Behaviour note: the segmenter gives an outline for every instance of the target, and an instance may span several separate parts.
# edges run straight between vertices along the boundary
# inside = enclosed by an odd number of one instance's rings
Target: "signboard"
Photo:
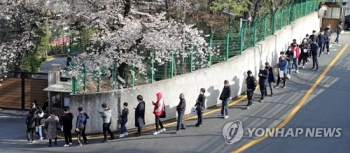
[[[64,107],[69,107],[70,105],[70,98],[68,97],[64,97]]]

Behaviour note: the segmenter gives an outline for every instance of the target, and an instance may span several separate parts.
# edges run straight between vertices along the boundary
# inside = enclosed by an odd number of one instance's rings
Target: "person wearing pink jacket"
[[[301,53],[300,48],[295,41],[292,45],[292,49],[291,47],[293,54],[293,58],[292,62],[293,60],[292,66],[292,70],[293,68],[295,72],[298,73],[299,73],[298,69],[299,71],[298,65],[298,61],[300,54]]]

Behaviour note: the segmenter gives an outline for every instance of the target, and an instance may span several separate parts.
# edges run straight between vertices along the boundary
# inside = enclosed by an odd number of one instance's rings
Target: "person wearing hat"
[[[143,101],[143,97],[142,95],[138,95],[137,98],[138,104],[136,108],[135,109],[135,127],[137,127],[137,131],[136,135],[139,136],[141,136],[142,130],[143,125],[145,125],[145,102]]]
[[[279,88],[279,84],[281,80],[282,77],[283,81],[284,84],[282,88],[285,88],[286,86],[286,77],[288,66],[288,61],[287,61],[285,56],[283,56],[282,55],[281,60],[278,65],[279,71],[277,81],[277,86],[276,84],[275,88]]]
[[[247,108],[248,110],[253,103],[252,102],[252,100],[253,94],[255,90],[257,83],[257,82],[254,76],[253,76],[251,71],[249,69],[247,72],[248,77],[247,75],[247,77],[245,81],[245,82],[247,86],[247,95],[248,101]]]
[[[72,112],[71,114],[68,108],[65,108],[64,111],[64,113],[60,120],[61,124],[63,127],[63,131],[65,139],[65,143],[64,147],[70,147],[68,146],[72,145],[72,134],[71,136],[72,125],[73,117],[74,119]]]
[[[273,83],[277,81],[276,80],[275,74],[273,69],[270,65],[269,62],[266,62],[265,65],[266,70],[269,72],[268,78],[268,82],[270,89],[271,94],[270,96],[271,98],[273,94],[273,90],[272,86],[273,88],[272,81]],[[267,91],[265,91],[265,95],[267,96]]]

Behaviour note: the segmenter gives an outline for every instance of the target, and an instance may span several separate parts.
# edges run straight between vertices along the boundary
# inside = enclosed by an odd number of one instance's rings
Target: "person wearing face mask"
[[[285,88],[286,86],[286,76],[288,65],[288,63],[285,56],[283,56],[282,55],[281,60],[278,65],[279,71],[277,81],[277,86],[276,84],[275,88],[279,88],[279,84],[281,81],[282,78],[283,84],[284,84],[282,88]]]
[[[184,112],[186,109],[186,100],[184,99],[184,95],[182,92],[179,96],[180,101],[177,107],[176,107],[178,114],[177,125],[176,129],[175,134],[178,134],[180,131],[180,126],[181,124],[181,129],[186,129],[186,126],[184,125],[182,119],[183,121]]]
[[[329,45],[332,33],[333,33],[333,31],[330,26],[329,24],[326,29],[325,27],[325,33],[324,33],[326,37],[325,46],[327,50],[327,54],[331,54],[329,52]]]
[[[342,29],[342,25],[341,27],[342,22],[341,20],[337,26],[337,34],[336,32],[337,36],[335,40],[335,43],[339,44],[339,37],[341,33]]]
[[[249,69],[247,72],[248,77],[247,75],[247,77],[245,81],[245,82],[247,86],[247,91],[248,105],[247,103],[246,107],[248,110],[252,104],[253,104],[252,99],[254,92],[256,88],[257,82],[254,76],[253,76],[251,71]]]
[[[277,81],[276,80],[275,74],[273,69],[270,65],[269,62],[266,62],[265,65],[265,69],[267,70],[269,75],[268,76],[268,82],[270,89],[271,94],[270,96],[271,98],[273,94],[272,81],[273,83]],[[267,96],[267,91],[265,91],[265,96]]]
[[[292,49],[293,55],[293,60],[292,58],[293,62],[292,67],[295,71],[297,73],[299,73],[298,68],[299,70],[298,65],[298,60],[300,56],[301,51],[300,50],[299,45],[298,47],[297,43],[293,43],[293,45],[291,49]]]
[[[324,36],[324,31],[320,31],[322,32],[318,35],[317,40],[319,48],[319,58],[321,55],[321,51],[323,54],[324,51],[325,43],[327,39],[325,35]]]
[[[259,77],[259,83],[261,94],[260,102],[263,102],[265,94],[266,94],[266,88],[268,80],[269,72],[265,67],[266,66],[262,65],[258,75]]]
[[[298,65],[300,65],[302,61],[303,67],[302,65],[302,69],[306,68],[304,67],[306,63],[307,64],[308,59],[309,55],[309,51],[310,47],[308,43],[307,42],[303,42],[303,43],[300,47],[300,48],[302,52],[300,56]]]
[[[205,92],[205,88],[201,88],[200,90],[200,94],[197,99],[195,106],[196,107],[198,120],[196,124],[195,125],[196,127],[200,127],[202,124],[203,116],[203,112],[205,108],[205,98],[204,94]]]
[[[289,79],[290,79],[291,71],[292,71],[293,53],[290,45],[288,48],[288,49],[285,54],[285,57],[288,63],[287,72],[287,76],[285,76]]]

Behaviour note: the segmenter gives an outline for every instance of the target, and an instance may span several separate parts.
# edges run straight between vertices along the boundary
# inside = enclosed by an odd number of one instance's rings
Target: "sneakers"
[[[316,68],[312,67],[311,70],[315,69]]]
[[[161,131],[156,131],[152,134],[154,135],[158,135],[160,132]]]
[[[275,86],[273,87],[275,88],[279,88],[279,86],[277,85]]]
[[[230,116],[226,115],[228,116],[224,116],[224,119],[226,119]]]
[[[182,129],[186,129],[186,126],[182,127],[180,128]]]
[[[82,144],[80,143],[75,146],[79,147],[83,145]]]
[[[297,71],[296,69],[296,73],[299,73],[298,69]]]
[[[120,134],[119,138],[123,138],[125,135],[126,134]]]
[[[250,109],[250,105],[248,105],[247,104],[246,109]]]
[[[40,140],[43,140],[43,137],[41,137]]]
[[[69,147],[71,145],[68,144],[66,144],[62,147]]]
[[[330,54],[328,51],[327,54]]]
[[[287,74],[287,78],[290,79],[290,74]]]
[[[107,140],[103,140],[102,143],[104,143],[109,142]]]
[[[161,132],[165,132],[166,130],[167,129],[163,128],[159,131]]]
[[[281,87],[284,88],[286,88],[286,86]]]
[[[174,135],[175,134],[179,134],[181,132],[179,131],[175,131]]]
[[[69,144],[71,147],[72,143],[72,142],[70,142]]]
[[[302,66],[302,70],[303,69],[306,67]],[[307,63],[306,62],[306,64],[307,64]]]
[[[319,69],[314,70],[317,71],[319,71]]]

